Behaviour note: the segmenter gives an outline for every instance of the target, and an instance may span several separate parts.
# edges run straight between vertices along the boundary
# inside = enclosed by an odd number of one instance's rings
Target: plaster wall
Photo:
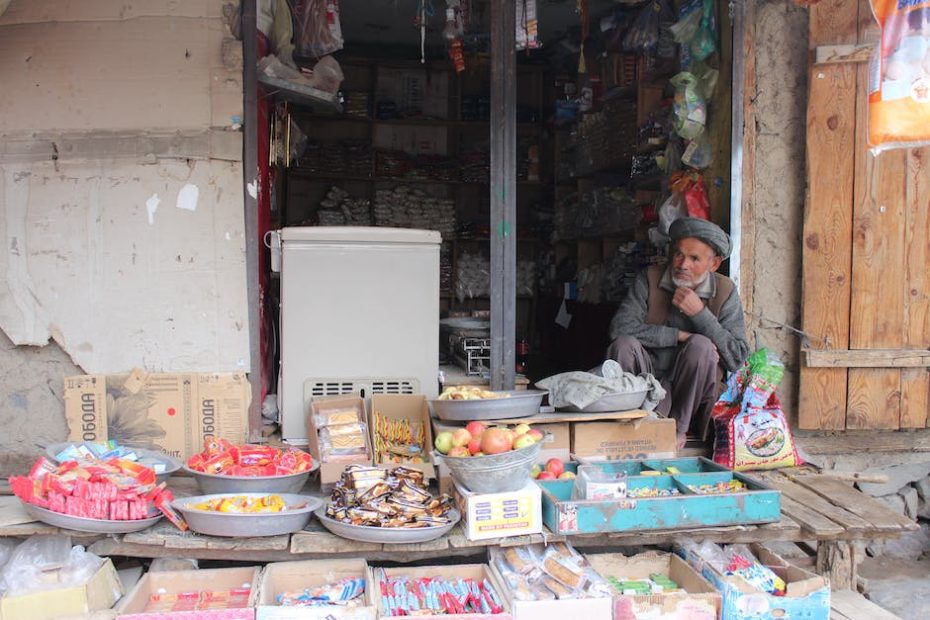
[[[242,179],[242,135],[234,126],[242,121],[241,46],[228,35],[220,0],[151,0],[131,4],[102,0],[13,0],[0,17],[0,239],[5,250],[0,256],[0,426],[7,430],[0,439],[0,455],[31,451],[36,444],[65,438],[61,380],[69,374],[125,372],[137,366],[150,371],[249,371]]]

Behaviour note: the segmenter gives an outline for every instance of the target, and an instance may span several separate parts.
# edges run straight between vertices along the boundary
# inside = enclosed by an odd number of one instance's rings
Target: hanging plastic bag
[[[682,163],[696,169],[704,169],[713,163],[713,151],[707,131],[701,133],[698,137],[688,143],[681,158]]]
[[[672,174],[669,181],[672,191],[680,193],[685,201],[686,215],[693,217],[710,220],[710,205],[703,176],[699,172],[693,171],[688,172],[680,171]]]
[[[658,213],[659,222],[658,225],[658,232],[663,236],[667,238],[670,225],[676,220],[682,217],[686,217],[688,214],[686,203],[681,193],[677,192],[673,192],[663,203],[660,207]]]
[[[702,61],[712,54],[716,49],[716,37],[715,26],[713,16],[714,5],[713,0],[704,0],[701,15],[700,24],[692,39],[690,40],[689,47],[693,60],[698,61]]]
[[[296,50],[299,55],[319,58],[335,52],[342,49],[344,43],[342,34],[338,0],[297,0],[293,6],[295,22],[294,42]]]
[[[624,51],[648,53],[652,52],[657,47],[659,36],[659,19],[663,8],[658,1],[654,0],[643,7],[630,27],[623,41],[623,47]]]
[[[873,53],[870,68],[869,103],[869,145],[874,152],[895,148],[909,148],[930,144],[930,0],[900,2],[893,0],[871,0],[871,7],[881,30],[880,44]]]
[[[672,77],[670,81],[675,88],[675,92],[673,108],[673,117],[675,130],[678,135],[691,141],[704,131],[706,120],[706,101],[698,94],[697,81],[694,75],[688,72],[681,72]]]

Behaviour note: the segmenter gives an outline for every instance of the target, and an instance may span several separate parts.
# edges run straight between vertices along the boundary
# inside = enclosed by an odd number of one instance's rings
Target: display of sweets
[[[272,446],[250,445],[236,445],[224,439],[209,437],[204,441],[204,451],[191,457],[187,462],[187,466],[194,471],[215,475],[259,477],[257,476],[284,476],[309,471],[312,467],[312,458],[310,454],[294,448],[280,449]]]
[[[445,494],[434,498],[429,491],[422,472],[404,467],[397,467],[389,472],[379,468],[354,465],[346,468],[339,482],[335,486],[325,513],[329,517],[350,525],[391,528],[416,528],[446,525],[450,522],[449,513],[453,507],[452,498]]]
[[[220,497],[189,505],[189,509],[215,512],[241,514],[276,513],[303,508],[307,503],[288,506],[282,496],[274,494],[257,497],[247,495]]]
[[[308,588],[301,591],[286,591],[277,595],[276,600],[279,606],[314,607],[337,606],[341,608],[351,608],[364,606],[365,578],[345,578],[336,582]]]
[[[611,596],[611,591],[606,581],[568,543],[557,543],[550,545],[532,545],[502,548],[492,547],[489,551],[492,564],[496,567],[513,594],[514,599],[524,601],[590,598],[607,598]]]
[[[166,463],[152,456],[144,455],[130,447],[120,446],[114,439],[104,442],[89,442],[69,444],[55,455],[55,460],[61,463],[67,461],[104,461],[114,458],[135,462],[154,470],[157,475],[166,472]]]
[[[129,521],[149,518],[160,512],[184,531],[188,524],[169,506],[174,498],[172,492],[165,487],[165,483],[157,484],[154,470],[135,462],[114,458],[104,461],[67,461],[57,464],[41,456],[35,463],[27,476],[11,476],[9,482],[13,493],[22,501],[54,512],[87,519]]]
[[[726,567],[726,574],[739,576],[752,586],[762,591],[778,596],[784,596],[786,589],[786,583],[773,571],[759,562],[752,554],[744,555],[733,551],[730,555],[730,561]]]
[[[250,584],[243,584],[242,587],[224,591],[192,591],[172,594],[162,591],[151,594],[144,610],[145,613],[158,613],[237,609],[247,608],[249,604],[249,598],[251,590]]]
[[[477,580],[469,578],[461,579],[448,579],[442,576],[412,579],[406,576],[386,576],[384,569],[379,569],[381,605],[384,615],[391,617],[415,615],[443,615],[481,613],[487,615],[499,614],[504,612],[501,598],[487,579]]]
[[[632,498],[644,498],[667,497],[681,495],[678,489],[674,487],[670,488],[642,487],[635,487],[633,488],[628,488],[626,492],[626,496]]]
[[[385,416],[379,411],[375,410],[373,414],[375,463],[413,464],[426,462],[426,428],[422,423],[403,419],[392,419]]]
[[[617,578],[613,576],[607,576],[606,579],[617,591],[627,596],[641,596],[674,592],[681,588],[666,575],[659,573],[650,574],[649,579],[633,579]]]
[[[747,490],[747,486],[741,480],[733,479],[727,482],[722,481],[715,484],[688,485],[688,489],[694,493],[701,494],[722,494],[743,492]]]

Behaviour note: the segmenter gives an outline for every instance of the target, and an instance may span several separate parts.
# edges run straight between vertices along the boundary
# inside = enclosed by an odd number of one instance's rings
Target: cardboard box
[[[137,369],[128,375],[86,375],[65,377],[65,414],[69,429],[69,440],[101,442],[111,439],[137,447],[159,450],[182,460],[202,451],[205,437],[219,437],[238,443],[246,442],[248,434],[248,408],[251,401],[250,385],[245,373],[227,373],[149,374]]]
[[[503,594],[503,589],[486,564],[459,565],[412,567],[406,566],[391,568],[369,568],[369,592],[381,592],[381,577],[382,571],[387,577],[398,576],[405,576],[411,579],[441,577],[447,580],[458,579],[488,580],[501,600],[505,612],[498,614],[450,614],[439,616],[445,620],[512,620],[512,616],[510,606]],[[379,619],[390,617],[384,608],[382,597],[374,597]],[[436,615],[427,615],[412,614],[403,617],[409,620],[435,620]]]
[[[425,432],[424,455],[426,462],[420,463],[394,463],[389,461],[379,460],[377,454],[373,454],[375,465],[388,467],[403,466],[422,471],[427,479],[432,479],[436,475],[430,454],[433,447],[433,438],[431,421],[428,402],[424,395],[389,395],[373,394],[371,398],[371,413],[369,420],[370,439],[373,450],[376,444],[376,421],[380,415],[390,421],[408,421],[413,425],[418,424],[423,426]]]
[[[570,424],[566,422],[558,423],[532,424],[530,425],[546,434],[539,457],[540,462],[544,463],[551,458],[557,458],[567,463],[571,457],[571,441]],[[437,462],[436,467],[436,472],[440,492],[452,494],[454,490],[454,482],[451,477],[451,472],[443,462]],[[457,428],[463,428],[465,424],[455,425],[433,419],[433,426],[434,434],[445,431],[453,431]]]
[[[362,605],[354,608],[344,608],[339,606],[301,607],[282,607],[277,604],[277,596],[284,592],[298,592],[308,588],[332,583],[345,578],[360,578],[368,580],[368,565],[364,559],[329,559],[327,560],[284,562],[267,564],[262,574],[257,599],[256,620],[375,620],[376,612],[368,590],[362,595]]]
[[[669,553],[648,552],[629,557],[618,554],[591,554],[585,556],[589,563],[605,578],[612,576],[618,579],[648,579],[651,574],[659,573],[666,575],[682,588],[684,592],[638,596],[625,595],[617,591],[614,597],[614,620],[715,620],[719,617],[722,604],[720,593],[696,571],[678,556]]]
[[[59,618],[64,616],[85,614],[108,609],[122,596],[123,590],[111,559],[107,558],[101,566],[85,584],[79,586],[48,589],[24,595],[0,598],[0,617],[4,620],[41,620]],[[58,571],[49,571],[43,574],[51,581],[58,581]]]
[[[631,422],[572,422],[572,453],[580,461],[656,458],[673,458],[677,451],[676,426],[675,420],[664,418],[649,418]]]
[[[682,548],[675,548],[693,566],[699,568],[703,576],[722,593],[722,620],[740,620],[750,616],[755,620],[774,620],[788,618],[803,618],[807,620],[830,620],[830,585],[827,579],[791,564],[758,543],[750,543],[750,548],[760,562],[770,568],[787,583],[786,596],[777,596],[755,589],[739,576],[726,576],[699,558],[691,558]]]
[[[503,591],[503,596],[511,609],[514,620],[565,620],[571,618],[576,618],[580,620],[611,619],[612,615],[613,600],[609,597],[603,598],[589,598],[529,601],[515,600],[511,588],[505,587]],[[490,569],[499,583],[506,583],[495,565],[491,562]]]
[[[542,509],[541,490],[531,479],[523,489],[513,492],[483,494],[473,493],[456,483],[454,485],[456,503],[462,515],[462,525],[467,538],[474,541],[532,534],[542,532]]]
[[[320,442],[318,431],[314,422],[314,416],[326,409],[352,409],[356,410],[367,429],[370,425],[370,419],[367,413],[364,399],[357,396],[346,395],[329,397],[315,398],[311,403],[310,414],[307,419],[308,437],[308,446],[312,457],[320,463],[320,480],[322,484],[327,485],[332,484],[338,481],[346,467],[353,464],[368,465],[372,464],[370,435],[366,435],[368,455],[345,457],[337,461],[323,462],[321,458]]]
[[[185,571],[148,572],[116,608],[117,619],[162,620],[169,617],[176,620],[183,618],[197,619],[254,620],[260,572],[260,567],[213,569]],[[247,607],[234,609],[161,612],[145,612],[152,594],[174,595],[191,592],[220,592],[243,587],[247,583],[251,590]]]

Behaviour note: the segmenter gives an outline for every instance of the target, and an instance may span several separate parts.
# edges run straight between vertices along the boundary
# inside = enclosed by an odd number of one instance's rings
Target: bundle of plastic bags
[[[763,348],[752,354],[742,367],[730,376],[726,389],[714,406],[712,413],[716,431],[714,459],[717,463],[738,471],[789,467],[803,464],[797,452],[789,426],[775,391],[784,374],[784,366],[776,356]]]

